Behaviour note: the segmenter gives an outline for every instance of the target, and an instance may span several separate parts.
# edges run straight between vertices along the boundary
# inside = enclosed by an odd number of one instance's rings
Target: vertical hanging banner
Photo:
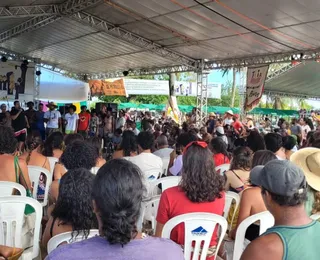
[[[93,96],[99,95],[114,96],[127,96],[126,91],[124,84],[124,80],[122,79],[112,79],[108,80],[89,80],[89,85],[92,97]]]
[[[244,106],[246,112],[252,109],[258,105],[264,91],[264,86],[269,67],[270,66],[263,66],[259,67],[251,67],[247,69],[247,75],[246,94],[246,98]]]

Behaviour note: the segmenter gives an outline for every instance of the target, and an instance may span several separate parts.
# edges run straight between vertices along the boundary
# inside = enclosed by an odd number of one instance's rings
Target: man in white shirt
[[[65,130],[66,134],[72,134],[77,132],[78,126],[79,118],[78,114],[75,113],[76,109],[77,108],[73,105],[72,104],[69,108],[69,114],[68,112],[65,116],[66,125],[66,129]]]
[[[170,154],[171,154],[173,150],[172,148],[167,148],[169,147],[168,142],[168,140],[166,136],[164,135],[160,135],[156,140],[156,146],[158,150],[156,150],[153,154],[160,157],[161,158],[170,158]]]
[[[55,109],[58,107],[54,102],[50,102],[50,103],[46,105],[49,109],[50,110],[44,113],[44,121],[46,124],[46,137],[47,137],[52,133],[58,131],[60,131],[61,117],[61,116],[60,112]]]
[[[125,122],[126,124],[125,116],[125,112],[122,110],[120,110],[119,114],[119,118],[117,118],[116,123],[116,129],[119,129],[124,130]]]
[[[169,148],[168,141],[167,137],[164,135],[160,135],[156,140],[156,146],[158,150],[153,153],[154,155],[158,156],[162,159],[163,165],[163,172],[166,172],[170,161],[170,155],[173,151],[173,149],[171,148]]]
[[[136,123],[132,121],[131,120],[128,124],[128,130],[129,130],[133,131],[136,136],[138,136],[140,132],[136,127]]]
[[[154,137],[152,133],[148,131],[140,132],[137,138],[139,153],[139,155],[132,157],[126,157],[125,159],[129,160],[138,166],[141,170],[143,177],[145,183],[148,190],[149,190],[149,185],[150,181],[156,180],[162,173],[162,169],[163,165],[161,158],[151,153],[151,150],[154,144]]]
[[[228,110],[225,115],[224,117],[223,126],[229,125],[230,127],[234,121],[233,118],[234,114],[232,110]]]

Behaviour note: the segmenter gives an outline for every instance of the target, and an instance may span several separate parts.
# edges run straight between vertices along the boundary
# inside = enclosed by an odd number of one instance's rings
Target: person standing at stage
[[[117,118],[116,123],[116,129],[119,129],[124,130],[125,122],[126,124],[125,114],[124,110],[120,110],[119,113],[119,118]]]
[[[36,111],[36,124],[35,122],[36,130],[40,133],[42,140],[45,140],[45,133],[44,118],[44,114],[45,114],[43,110],[43,104],[39,102],[38,111]]]
[[[67,134],[72,134],[77,133],[78,125],[79,121],[79,117],[78,114],[75,113],[76,109],[77,108],[73,105],[71,105],[68,110],[69,110],[69,114],[68,112],[65,116],[66,125],[65,132]]]
[[[85,106],[81,106],[81,114],[80,112],[79,116],[78,133],[82,135],[85,138],[89,137],[88,136],[89,131],[90,127],[90,123],[91,117],[90,113],[87,112],[87,106],[83,105]]]
[[[28,130],[29,135],[32,131],[36,130],[36,112],[37,112],[34,108],[34,102],[30,101],[27,104],[28,110],[25,111],[25,114],[28,120],[30,127]]]
[[[26,139],[27,128],[30,128],[27,117],[26,116],[24,111],[21,107],[19,101],[14,101],[14,106],[11,111],[10,115],[11,115],[12,122],[12,126],[15,132],[15,136],[17,139],[19,143],[18,148],[20,153],[21,153]]]
[[[110,108],[108,108],[106,113],[103,119],[103,116],[102,118],[104,125],[104,137],[114,132],[114,119],[112,115],[112,109]]]
[[[60,112],[55,109],[58,107],[54,102],[50,102],[47,106],[49,109],[49,111],[45,112],[44,117],[44,122],[48,123],[47,124],[46,131],[46,136],[48,136],[52,133],[55,132],[60,131],[61,123],[61,116]]]
[[[0,125],[10,127],[11,129],[12,125],[11,122],[11,118],[10,114],[7,110],[7,106],[4,104],[1,105],[0,120]]]

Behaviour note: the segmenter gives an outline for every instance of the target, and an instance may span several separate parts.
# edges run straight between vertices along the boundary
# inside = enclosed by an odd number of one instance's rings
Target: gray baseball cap
[[[291,196],[295,194],[301,194],[307,187],[306,180],[303,171],[298,167],[294,164],[289,161],[285,160],[278,160],[276,159],[269,162],[264,166],[257,166],[252,169],[250,175],[250,180],[252,184],[262,187],[268,191],[278,195],[285,196]]]

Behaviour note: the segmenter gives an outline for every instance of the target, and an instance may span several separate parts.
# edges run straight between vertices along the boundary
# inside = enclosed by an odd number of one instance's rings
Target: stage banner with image
[[[6,99],[11,100],[16,99],[22,101],[29,101],[33,100],[34,83],[35,73],[35,63],[25,63],[21,61],[14,61],[8,60],[5,62],[0,62],[0,99]]]
[[[249,111],[256,107],[259,103],[261,98],[264,91],[264,86],[268,71],[269,67],[270,66],[261,66],[257,67],[249,67],[247,70],[247,78],[246,91],[246,95],[245,106],[244,104],[245,111]]]
[[[92,97],[93,96],[105,95],[108,96],[127,96],[127,95],[123,79],[107,79],[105,80],[91,80],[89,81],[89,85]]]

